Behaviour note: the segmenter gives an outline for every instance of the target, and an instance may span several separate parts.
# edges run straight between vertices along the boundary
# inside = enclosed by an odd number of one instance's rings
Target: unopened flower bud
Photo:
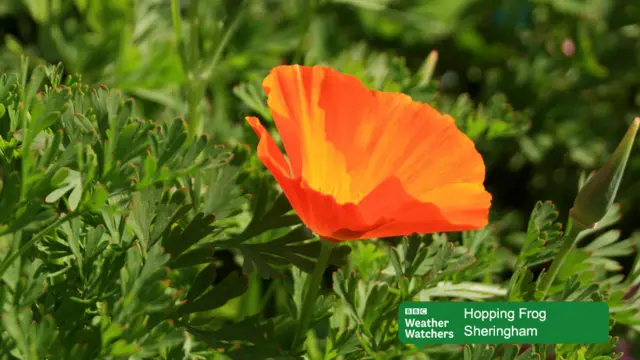
[[[586,229],[594,227],[605,215],[608,209],[614,201],[619,186],[640,124],[640,118],[635,118],[631,126],[613,154],[601,169],[588,179],[586,183],[579,191],[570,214],[571,219],[574,223]]]

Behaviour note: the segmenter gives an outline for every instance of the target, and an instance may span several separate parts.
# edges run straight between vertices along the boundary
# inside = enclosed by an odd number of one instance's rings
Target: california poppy
[[[268,103],[287,155],[287,159],[256,117],[246,118],[260,139],[256,154],[273,175],[302,221],[321,238],[338,241],[408,235],[414,233],[426,233],[460,231],[480,228],[487,225],[491,196],[484,188],[485,166],[471,139],[458,129],[453,118],[441,114],[428,105],[415,102],[405,94],[369,90],[356,78],[326,67],[293,65],[275,67],[264,80],[262,86],[268,96]]]

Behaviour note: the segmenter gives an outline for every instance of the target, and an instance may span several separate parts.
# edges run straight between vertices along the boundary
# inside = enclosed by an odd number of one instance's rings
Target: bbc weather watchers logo
[[[413,308],[407,307],[409,308],[405,308],[405,315],[427,315],[427,312],[428,314],[427,308]]]

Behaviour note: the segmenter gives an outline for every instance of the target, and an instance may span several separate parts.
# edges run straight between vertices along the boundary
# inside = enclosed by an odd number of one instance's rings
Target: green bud
[[[438,59],[438,50],[432,50],[428,55],[426,59],[422,65],[418,73],[418,77],[420,80],[417,87],[423,87],[429,84],[432,78]]]
[[[640,123],[640,116],[635,119],[615,151],[602,168],[589,178],[578,193],[570,213],[570,216],[573,223],[585,229],[592,228],[603,218],[614,200],[620,184]]]

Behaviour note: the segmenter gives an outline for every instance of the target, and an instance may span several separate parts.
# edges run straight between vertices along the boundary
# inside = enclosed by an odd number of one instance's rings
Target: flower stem
[[[324,240],[321,240],[321,251],[312,274],[307,276],[303,296],[303,304],[299,316],[299,320],[292,345],[292,349],[296,349],[300,341],[304,339],[308,330],[311,321],[314,313],[314,306],[323,276],[324,272],[327,267],[331,253],[336,243]]]
[[[563,239],[563,244],[560,250],[556,255],[548,271],[542,280],[540,288],[543,293],[543,297],[546,298],[548,292],[556,278],[565,261],[568,254],[575,243],[578,235],[587,228],[576,222],[574,222],[570,219],[567,224],[568,229]]]
[[[200,35],[199,0],[190,0],[187,12],[187,21],[189,25],[189,30],[186,42],[182,32],[182,22],[179,0],[171,0],[171,12],[178,53],[179,54],[183,71],[186,78],[184,86],[184,90],[186,94],[187,106],[187,120],[189,131],[189,135],[195,137],[202,135],[203,129],[201,109],[204,96],[204,87],[203,82],[199,74],[200,72],[199,66],[200,56],[199,39]]]
[[[189,41],[187,51],[188,66],[187,73],[187,82],[188,122],[190,135],[196,138],[202,135],[203,130],[202,125],[201,107],[204,96],[204,92],[199,74],[200,48],[199,49],[200,35],[200,29],[199,0],[190,0],[188,9],[189,33]]]
[[[171,0],[171,8],[172,20],[174,28],[174,32],[177,44],[177,50],[181,60],[183,69],[186,73],[186,60],[184,50],[184,43],[182,34],[182,30],[180,10],[180,5],[178,0]]]

